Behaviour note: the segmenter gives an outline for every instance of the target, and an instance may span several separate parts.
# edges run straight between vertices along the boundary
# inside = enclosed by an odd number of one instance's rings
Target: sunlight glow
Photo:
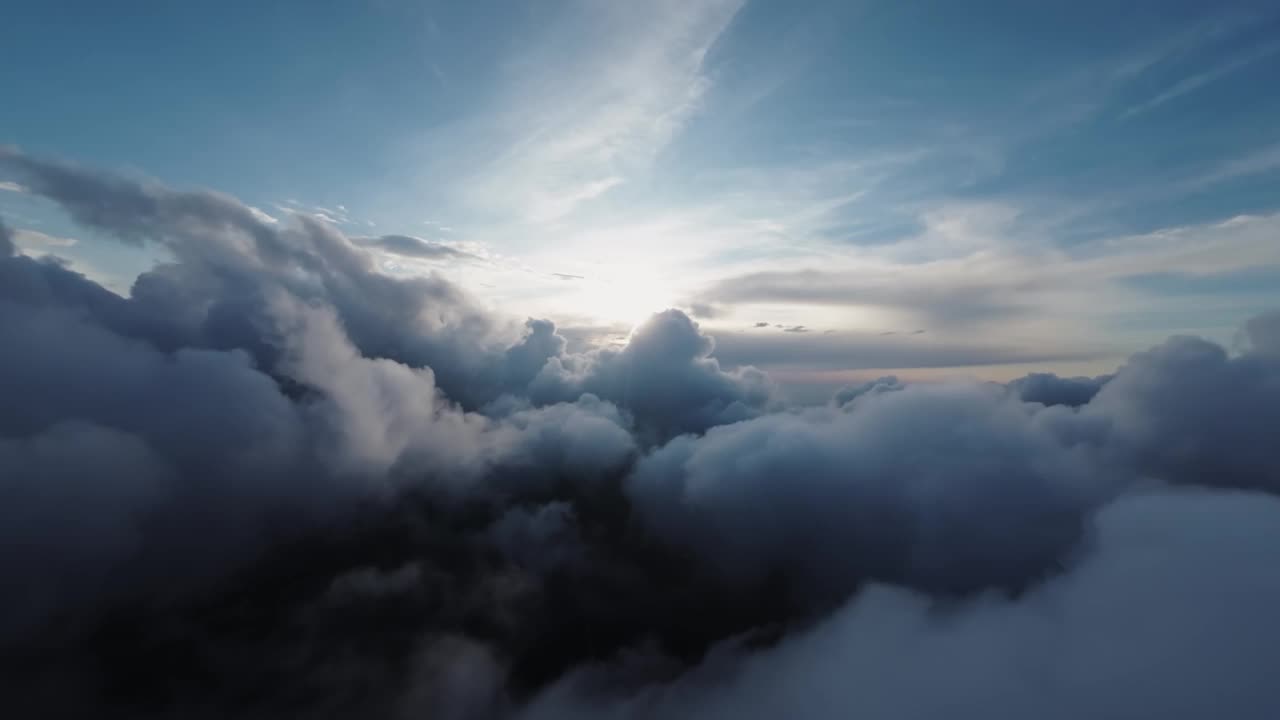
[[[638,325],[651,315],[678,304],[676,294],[655,276],[644,273],[619,274],[608,277],[584,280],[579,290],[566,298],[576,313],[603,323],[627,324],[630,328]]]

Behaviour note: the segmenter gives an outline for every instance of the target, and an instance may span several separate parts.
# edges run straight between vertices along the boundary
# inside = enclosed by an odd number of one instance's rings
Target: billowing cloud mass
[[[118,296],[55,258],[19,255],[10,226],[0,224],[0,535],[0,708],[12,718],[583,718],[1276,717],[1280,541],[1280,313],[1248,320],[1239,353],[1200,338],[1174,337],[1097,379],[1033,375],[1008,383],[909,384],[891,376],[839,391],[825,407],[788,407],[766,374],[741,361],[747,343],[820,342],[802,334],[747,333],[715,339],[676,309],[653,315],[619,347],[577,348],[548,320],[494,315],[441,275],[384,275],[375,252],[405,252],[405,239],[356,239],[302,214],[274,222],[229,196],[143,183],[0,149],[0,177],[52,202],[96,235],[157,248],[167,258]],[[824,341],[831,356],[859,350],[857,335]]]

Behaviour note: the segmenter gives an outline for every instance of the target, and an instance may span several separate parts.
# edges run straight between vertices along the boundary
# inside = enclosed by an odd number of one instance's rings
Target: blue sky
[[[734,0],[625,2],[100,3],[51,1],[10,3],[0,37],[0,143],[94,167],[232,194],[285,223],[292,212],[324,215],[352,237],[404,234],[466,252],[428,259],[386,252],[388,273],[443,272],[500,310],[545,317],[605,340],[655,310],[672,305],[694,309],[730,360],[761,362],[783,377],[836,382],[888,370],[923,377],[961,372],[1001,379],[1041,365],[1065,372],[1103,372],[1128,353],[1172,333],[1200,333],[1230,343],[1241,319],[1280,304],[1280,9],[1276,2],[758,2]],[[134,275],[163,257],[96,238],[10,182],[0,194],[0,211],[30,254],[53,252],[124,293]],[[977,344],[1007,353],[944,353]]]

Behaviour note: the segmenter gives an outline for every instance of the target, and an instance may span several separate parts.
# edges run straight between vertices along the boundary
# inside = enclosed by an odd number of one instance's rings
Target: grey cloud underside
[[[815,270],[760,272],[734,277],[718,282],[700,295],[698,302],[704,306],[746,304],[791,304],[825,306],[883,307],[903,310],[933,324],[956,326],[984,320],[1004,318],[1024,313],[1029,309],[1011,300],[1013,287],[1003,284],[979,284],[940,279],[924,282],[912,278],[881,277]]]
[[[617,347],[583,349],[546,320],[513,321],[484,312],[445,278],[383,276],[367,249],[319,221],[266,224],[233,198],[134,182],[3,151],[0,174],[58,203],[79,222],[128,242],[160,243],[174,256],[119,297],[55,260],[18,256],[0,223],[0,347],[0,405],[0,635],[0,704],[7,717],[205,718],[924,717],[1276,717],[1280,529],[1280,313],[1249,320],[1240,354],[1199,338],[1173,337],[1100,379],[1032,375],[1007,384],[911,385],[891,376],[839,391],[824,408],[782,407],[767,376],[746,360],[786,362],[797,347],[841,368],[1029,361],[1027,353],[913,337],[740,332],[712,339],[680,311],[658,313]]]
[[[1245,331],[1251,347],[1255,353],[1272,357],[1280,356],[1280,310],[1262,314],[1248,320],[1245,327]]]
[[[1280,693],[1269,671],[1280,658],[1280,625],[1270,607],[1280,595],[1280,582],[1267,566],[1276,556],[1264,546],[1280,541],[1280,503],[1270,496],[1194,493],[1171,493],[1119,500],[1097,514],[1089,552],[1069,571],[1016,598],[985,596],[941,607],[929,596],[888,586],[872,586],[816,626],[793,634],[767,652],[750,653],[731,647],[675,683],[604,702],[594,673],[587,669],[557,685],[522,716],[531,720],[589,718],[697,718],[707,720],[801,717],[819,720],[854,717],[918,719],[952,717],[1003,720],[1032,717],[1062,720],[1085,717],[1194,719],[1214,716],[1258,720],[1273,717]]]
[[[1071,348],[1050,348],[1041,350],[972,341],[928,340],[920,335],[882,335],[878,333],[789,333],[785,335],[754,333],[715,333],[716,355],[725,366],[754,365],[765,367],[803,367],[813,369],[945,368],[1003,364],[1097,359],[1095,353]]]
[[[4,224],[2,219],[0,219],[0,257],[6,257],[13,254],[17,249],[13,241],[13,232],[8,226]]]
[[[1111,376],[1065,378],[1049,373],[1033,373],[1008,383],[1010,388],[1022,401],[1040,403],[1046,405],[1064,405],[1074,407],[1085,405],[1093,399]]]
[[[432,260],[479,260],[477,256],[446,244],[403,235],[384,235],[377,237],[352,238],[352,242],[365,247],[376,248],[399,256]]]

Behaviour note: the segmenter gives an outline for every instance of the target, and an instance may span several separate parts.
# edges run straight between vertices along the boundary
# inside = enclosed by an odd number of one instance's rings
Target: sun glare
[[[578,293],[573,296],[574,309],[576,313],[602,323],[619,324],[635,327],[653,314],[672,307],[675,302],[675,295],[670,288],[653,277],[633,273],[626,276],[618,276],[584,281]]]

